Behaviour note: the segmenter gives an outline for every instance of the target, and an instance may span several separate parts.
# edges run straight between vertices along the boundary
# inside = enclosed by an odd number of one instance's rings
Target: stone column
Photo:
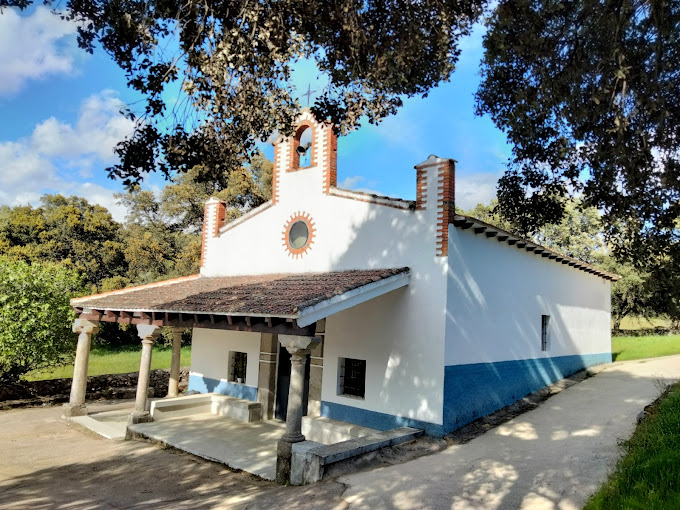
[[[76,352],[73,377],[71,387],[70,399],[68,403],[64,405],[64,411],[63,416],[68,419],[69,417],[76,416],[87,415],[87,408],[85,404],[85,400],[87,385],[87,376],[89,356],[92,334],[99,331],[98,324],[82,319],[75,319],[72,331],[79,334]]]
[[[172,353],[171,364],[167,396],[168,398],[177,397],[179,393],[180,364],[181,348],[181,342],[183,330],[182,328],[173,328]]]
[[[290,473],[292,453],[292,445],[305,440],[301,430],[302,420],[302,407],[304,384],[304,376],[306,356],[310,353],[310,349],[316,346],[321,341],[318,337],[279,335],[279,341],[288,351],[291,355],[291,372],[287,410],[286,431],[279,441],[277,447],[277,472],[276,479],[278,483],[287,483],[290,479]]]
[[[267,420],[272,419],[274,415],[274,411],[276,380],[276,364],[278,352],[278,338],[277,334],[261,333],[258,381],[258,402],[260,402],[262,407],[262,420]]]
[[[146,410],[149,385],[152,352],[152,348],[161,331],[159,327],[148,325],[137,325],[138,334],[142,340],[142,351],[138,381],[135,408],[129,419],[130,424],[140,423],[152,421],[150,413]]]

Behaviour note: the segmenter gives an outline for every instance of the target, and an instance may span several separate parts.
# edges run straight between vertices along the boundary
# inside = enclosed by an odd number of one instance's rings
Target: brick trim
[[[423,210],[427,207],[425,206],[427,199],[427,172],[425,168],[421,167],[416,169],[416,210]]]
[[[279,194],[279,172],[283,165],[282,164],[281,144],[274,144],[274,161],[272,175],[272,203],[275,204],[278,202]]]
[[[317,148],[317,129],[313,122],[309,120],[303,120],[298,126],[293,136],[289,139],[287,144],[290,155],[290,163],[286,169],[287,173],[317,166],[318,151]],[[311,145],[310,166],[300,167],[300,157],[296,150],[300,143],[301,136],[308,127],[311,131],[311,137],[312,141]]]
[[[309,213],[299,211],[291,216],[284,227],[282,238],[282,244],[286,252],[295,259],[302,257],[310,250],[314,241],[315,233],[315,224]],[[290,239],[289,237],[291,229],[299,220],[305,223],[308,229],[309,234],[307,243],[300,248],[295,248],[290,245]]]
[[[210,239],[217,237],[219,230],[226,220],[226,204],[216,199],[210,199],[205,203],[204,212],[204,217],[202,235],[201,260],[201,268],[205,267],[208,249],[208,243]]]
[[[449,160],[442,162],[437,171],[438,192],[437,203],[437,236],[436,255],[441,256],[448,256],[448,225],[454,222],[455,216],[455,164],[453,160]]]
[[[333,130],[332,126],[323,126],[322,129],[323,137],[322,148],[325,155],[324,161],[322,186],[324,195],[328,195],[330,193],[330,189],[337,186],[337,136]]]

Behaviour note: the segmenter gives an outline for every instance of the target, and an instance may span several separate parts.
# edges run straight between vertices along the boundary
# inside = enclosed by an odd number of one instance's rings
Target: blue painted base
[[[401,427],[411,427],[424,430],[429,436],[440,437],[445,434],[442,425],[432,423],[363,409],[353,407],[326,401],[321,401],[321,416],[358,425],[383,431]]]
[[[188,390],[203,393],[217,393],[247,400],[253,401],[257,401],[257,397],[258,389],[255,387],[247,386],[243,384],[234,383],[190,374],[189,381]]]
[[[459,365],[445,367],[443,425],[357,408],[347,405],[324,401],[321,404],[321,416],[380,430],[386,430],[406,426],[422,429],[430,436],[440,437],[477,419],[504,407],[527,395],[589,366],[612,362],[611,352],[597,354],[564,356],[560,357]]]
[[[480,417],[485,416],[512,403],[526,395],[534,392],[556,381],[573,374],[587,367],[612,361],[611,353],[564,356],[558,357],[446,366],[444,385],[444,427],[447,432],[454,430]]]

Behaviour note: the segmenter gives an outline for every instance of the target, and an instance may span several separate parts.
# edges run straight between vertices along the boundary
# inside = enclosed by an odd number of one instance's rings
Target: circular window
[[[284,228],[282,240],[284,248],[291,257],[298,258],[305,254],[311,247],[314,241],[314,223],[309,214],[298,212],[290,217]]]
[[[309,229],[305,221],[300,220],[293,223],[290,229],[289,236],[289,242],[290,246],[294,249],[300,249],[304,247],[307,243],[309,239]]]

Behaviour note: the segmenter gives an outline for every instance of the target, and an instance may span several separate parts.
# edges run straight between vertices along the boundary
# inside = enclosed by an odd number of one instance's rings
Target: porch
[[[118,418],[107,416],[89,416],[84,400],[87,380],[87,365],[92,334],[97,332],[99,321],[116,322],[136,325],[143,345],[135,406],[127,416],[126,433],[148,437],[213,460],[284,483],[291,481],[291,467],[296,445],[305,442],[308,449],[357,438],[332,432],[327,438],[310,433],[309,423],[320,422],[321,387],[326,317],[407,285],[409,281],[408,268],[295,275],[267,275],[236,277],[191,277],[71,300],[78,317],[73,329],[79,336],[70,402],[65,405],[65,418],[110,429]],[[226,371],[215,380],[196,373],[205,388],[195,388],[202,392],[221,391],[223,403],[233,400],[223,415],[216,418],[214,409],[201,409],[181,404],[181,415],[164,416],[169,409],[154,411],[147,400],[152,347],[163,325],[173,327],[173,355],[167,404],[178,396],[179,349],[182,330],[187,327],[208,331],[222,330],[250,335],[249,355],[235,348],[229,351],[233,359],[228,363],[216,360]],[[378,438],[376,444],[388,445],[392,439]],[[246,358],[256,361],[246,371]],[[378,432],[367,428],[364,437]],[[286,421],[271,420],[276,415]],[[316,464],[323,466],[319,456]]]
[[[154,421],[128,425],[128,418],[134,407],[130,402],[126,406],[116,405],[115,409],[72,418],[72,422],[110,439],[144,439],[159,442],[205,459],[253,474],[267,480],[275,480],[277,472],[277,443],[286,430],[286,423],[280,420],[254,421],[246,422],[226,416],[193,404],[211,398],[209,394],[169,399],[159,399],[151,402],[151,411]],[[330,465],[384,447],[415,439],[422,432],[414,429],[400,429],[384,432],[339,421],[318,417],[303,417],[302,430],[307,439],[299,445],[305,445],[306,450],[327,446],[332,447],[332,456],[324,458]],[[293,467],[304,464],[305,458],[293,460]]]

